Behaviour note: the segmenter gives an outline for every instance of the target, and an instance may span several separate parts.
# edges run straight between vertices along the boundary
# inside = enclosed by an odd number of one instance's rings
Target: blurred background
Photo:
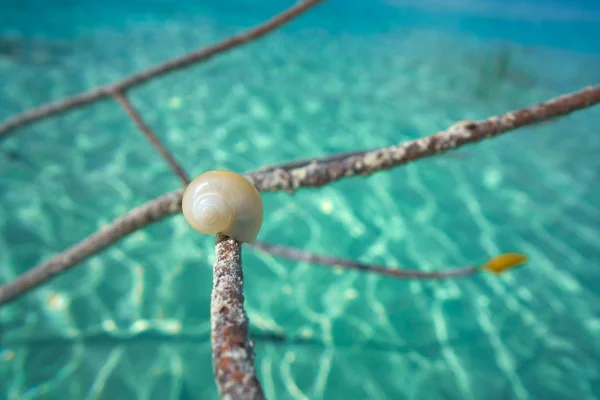
[[[369,177],[348,179],[319,189],[264,194],[265,221],[258,240],[303,248],[307,251],[393,266],[432,271],[480,263],[499,253],[515,251],[530,255],[528,266],[498,277],[485,274],[451,281],[410,281],[280,259],[251,248],[244,248],[245,293],[259,376],[269,399],[600,399],[600,205],[599,108],[592,109]],[[130,100],[191,176],[219,167],[241,172],[279,162],[389,145],[433,134],[463,119],[482,119],[600,83],[600,3],[595,0],[532,1],[502,0],[330,0],[261,40],[130,91]],[[212,374],[209,311],[215,239],[198,234],[178,215],[135,233],[61,277],[0,309],[0,399],[213,399],[218,397]],[[105,101],[19,129],[0,142],[0,282],[7,281],[80,240],[135,206],[180,187],[180,182],[115,101]],[[102,85],[235,34],[293,5],[289,0],[169,1],[165,0],[0,0],[0,119]]]

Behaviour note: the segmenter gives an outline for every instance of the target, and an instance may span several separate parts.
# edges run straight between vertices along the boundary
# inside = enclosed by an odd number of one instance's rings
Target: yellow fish
[[[505,253],[500,255],[493,257],[483,264],[480,268],[488,271],[495,274],[499,274],[516,267],[521,265],[527,262],[528,258],[525,254],[517,253]]]

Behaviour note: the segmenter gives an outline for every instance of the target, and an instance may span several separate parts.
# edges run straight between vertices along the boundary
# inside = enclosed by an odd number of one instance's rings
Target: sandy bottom
[[[323,188],[264,195],[265,221],[259,240],[301,247],[308,251],[394,266],[432,270],[479,263],[496,254],[513,250],[529,254],[528,266],[500,277],[484,275],[447,282],[407,281],[283,260],[249,248],[245,249],[246,300],[257,356],[256,362],[268,399],[592,399],[600,397],[600,272],[600,205],[599,110],[594,109],[367,178],[354,178]],[[464,118],[479,119],[547,99],[600,81],[600,57],[493,42],[423,30],[401,30],[369,35],[335,34],[301,29],[276,33],[267,40],[131,91],[133,103],[193,177],[208,169],[225,168],[241,172],[281,161],[392,144],[437,132]],[[210,358],[209,319],[213,238],[196,235],[179,215],[137,233],[10,306],[0,308],[0,392],[8,399],[205,399],[217,397]],[[134,206],[179,187],[180,183],[115,102],[105,102],[20,130],[0,145],[0,282],[8,279],[61,251]],[[30,48],[20,57],[0,57],[0,117],[116,79],[232,33],[210,20],[191,18],[161,23],[145,22],[116,31],[105,28],[77,38],[59,51],[49,41]]]

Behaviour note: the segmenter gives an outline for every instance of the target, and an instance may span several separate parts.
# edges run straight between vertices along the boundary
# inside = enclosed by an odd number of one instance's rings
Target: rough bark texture
[[[324,161],[316,159],[309,164],[290,169],[280,168],[276,166],[246,174],[247,178],[261,191],[274,191],[281,190],[292,192],[301,187],[318,187],[350,176],[367,175],[450,150],[513,130],[517,128],[555,118],[600,103],[600,85],[596,85],[528,107],[478,122],[464,121],[454,125],[445,131],[398,145],[372,151],[353,153],[341,158],[326,157]],[[14,281],[0,287],[0,305],[12,300],[74,266],[75,264],[98,252],[130,233],[151,223],[180,212],[183,188],[150,202],[126,214],[101,231],[97,232],[73,247],[23,274]]]
[[[214,265],[213,276],[213,287],[211,303],[211,338],[213,353],[213,368],[219,392],[222,399],[238,400],[247,399],[264,399],[263,391],[255,373],[253,345],[249,339],[248,330],[248,320],[244,307],[244,299],[243,290],[244,280],[241,257],[241,243],[226,236],[218,234],[216,238],[216,253],[217,259]]]
[[[600,102],[600,85],[583,88],[578,92],[562,96],[525,108],[507,113],[478,122],[468,120],[459,122],[446,130],[427,137],[414,140],[395,146],[351,155],[324,163],[317,160],[305,166],[288,170],[280,169],[269,170],[265,173],[252,174],[248,177],[258,189],[264,191],[276,191],[283,190],[291,193],[301,187],[319,187],[347,177],[358,175],[369,175],[379,171],[387,170],[400,165],[457,148],[464,145],[481,141],[521,127],[571,113],[576,110],[591,106]]]

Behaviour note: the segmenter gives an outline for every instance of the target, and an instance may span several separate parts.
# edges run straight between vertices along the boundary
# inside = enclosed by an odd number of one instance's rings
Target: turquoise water
[[[322,188],[264,195],[265,221],[259,240],[300,247],[312,252],[428,271],[478,263],[500,252],[521,251],[531,256],[528,266],[499,277],[484,275],[453,281],[407,281],[279,259],[250,248],[244,249],[245,293],[260,378],[269,399],[600,399],[600,217],[598,107],[560,119],[366,178],[353,178]],[[130,92],[133,103],[193,177],[215,167],[243,171],[278,162],[387,145],[432,134],[464,118],[481,119],[600,82],[600,14],[595,2],[521,3],[518,10],[487,1],[435,2],[337,2],[323,5],[266,39]],[[179,214],[134,234],[61,277],[0,310],[0,399],[216,399],[211,363],[209,309],[214,253],[213,238],[195,235]],[[6,281],[69,246],[131,208],[180,186],[176,178],[115,102],[103,102],[20,130],[0,144],[0,281]],[[288,6],[291,2],[236,1],[236,11],[224,5],[151,2],[2,1],[0,33],[22,50],[18,55],[5,45],[0,60],[0,118],[116,79],[237,32]]]

